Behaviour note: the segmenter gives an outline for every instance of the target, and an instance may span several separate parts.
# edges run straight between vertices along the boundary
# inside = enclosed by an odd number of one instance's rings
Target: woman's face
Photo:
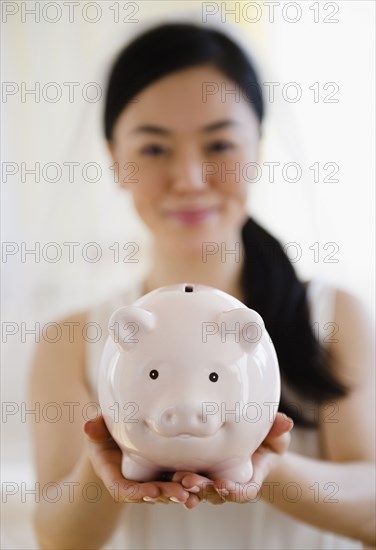
[[[257,118],[252,106],[236,84],[210,64],[186,69],[167,75],[144,89],[122,112],[114,125],[112,142],[108,145],[113,159],[118,165],[118,180],[120,185],[131,192],[135,208],[143,221],[150,229],[159,245],[180,254],[201,254],[203,242],[221,243],[231,241],[238,234],[246,216],[246,204],[248,184],[254,176],[254,169],[251,164],[258,161],[259,129]]]

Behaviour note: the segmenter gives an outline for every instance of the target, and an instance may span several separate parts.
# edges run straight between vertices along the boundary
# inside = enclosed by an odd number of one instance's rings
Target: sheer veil
[[[148,268],[147,251],[150,237],[135,213],[130,200],[126,193],[117,189],[110,166],[111,162],[106,150],[102,126],[104,95],[109,70],[117,53],[137,36],[157,24],[165,22],[190,22],[207,27],[215,28],[227,34],[244,49],[259,73],[261,82],[281,82],[281,78],[270,64],[260,45],[252,35],[252,29],[246,29],[239,24],[222,21],[219,15],[211,17],[203,24],[201,11],[196,8],[180,12],[148,17],[137,23],[110,34],[103,34],[95,63],[91,62],[92,70],[91,81],[98,83],[103,93],[101,100],[95,103],[85,103],[72,127],[71,137],[63,153],[64,158],[78,158],[83,163],[93,159],[103,167],[101,185],[93,185],[88,193],[83,188],[84,200],[89,202],[88,209],[92,214],[95,210],[95,227],[90,227],[104,243],[103,249],[108,249],[112,242],[137,242],[139,246],[139,258],[143,259],[136,265],[123,266],[125,277],[138,276]],[[297,231],[292,235],[284,229],[283,216],[294,214],[297,227],[305,224],[306,232],[311,234],[310,241],[316,240],[320,230],[318,220],[318,198],[310,184],[279,182],[277,172],[274,184],[268,181],[270,172],[268,165],[264,166],[262,162],[280,162],[281,166],[287,162],[296,162],[307,167],[308,163],[291,103],[277,104],[268,102],[266,97],[266,116],[263,129],[264,135],[262,157],[260,161],[260,179],[250,183],[249,211],[269,230],[285,241],[301,241]],[[118,266],[114,284],[120,287],[125,283]],[[278,206],[282,201],[285,211],[282,217]],[[97,274],[100,278],[107,268],[103,262],[103,272]],[[298,267],[307,276],[301,263]],[[102,288],[100,293],[106,294],[106,289]],[[292,208],[292,212],[287,212],[287,207]],[[292,257],[297,249],[292,248]],[[107,258],[111,262],[111,252]],[[110,215],[111,223],[107,223]]]

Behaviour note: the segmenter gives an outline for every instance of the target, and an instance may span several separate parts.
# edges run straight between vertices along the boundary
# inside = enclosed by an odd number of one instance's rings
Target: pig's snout
[[[157,415],[155,420],[150,422],[151,426],[159,435],[168,437],[187,436],[206,437],[214,435],[218,431],[222,425],[220,414],[214,415],[207,415],[201,407],[195,407],[182,405],[170,406],[162,410],[159,416]]]

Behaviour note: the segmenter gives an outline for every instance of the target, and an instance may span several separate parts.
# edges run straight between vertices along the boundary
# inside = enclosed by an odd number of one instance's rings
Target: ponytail
[[[330,367],[331,355],[328,349],[321,345],[315,336],[311,324],[306,288],[298,278],[292,265],[279,242],[256,222],[249,217],[242,229],[242,237],[244,245],[244,265],[242,285],[245,295],[245,302],[247,306],[259,312],[265,322],[265,326],[274,344],[279,362],[282,380],[294,391],[303,398],[318,403],[346,395],[348,389],[335,379]],[[279,410],[290,416],[296,425],[315,426],[316,424],[299,412],[294,404],[288,401],[284,393],[282,384],[282,392]]]

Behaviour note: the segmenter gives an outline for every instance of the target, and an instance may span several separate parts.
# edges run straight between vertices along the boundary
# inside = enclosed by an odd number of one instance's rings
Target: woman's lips
[[[172,218],[183,224],[188,225],[192,225],[199,224],[205,221],[218,211],[218,209],[214,207],[198,209],[191,209],[171,210],[167,212],[167,215]]]

